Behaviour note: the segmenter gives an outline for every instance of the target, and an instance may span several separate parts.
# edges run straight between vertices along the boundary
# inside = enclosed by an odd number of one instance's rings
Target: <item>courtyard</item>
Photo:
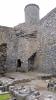
[[[4,76],[0,76],[0,81],[3,85],[5,88],[5,93],[7,90],[8,94],[7,95],[1,96],[0,96],[2,99],[1,100],[21,100],[21,99],[22,94],[26,95],[25,91],[28,93],[27,91],[30,91],[29,88],[33,90],[31,91],[35,91],[36,92],[37,90],[37,94],[39,91],[40,94],[39,99],[35,99],[38,100],[56,100],[55,97],[56,99],[56,89],[55,91],[52,89],[49,90],[47,87],[49,81],[51,80],[56,81],[56,79],[54,76],[53,78],[51,74],[38,73],[35,71],[31,71],[26,73],[22,72],[24,73],[20,72],[13,72],[4,74]],[[30,96],[26,98],[29,98],[25,100],[34,100],[30,98],[35,97],[31,95],[30,95]],[[18,90],[19,92],[21,88],[23,90],[21,92],[23,93],[19,95],[19,94]],[[54,99],[48,99],[51,95],[51,98],[54,97]],[[12,98],[10,99],[10,95],[12,95]],[[11,88],[13,88],[13,91],[11,91]],[[1,85],[0,88],[1,90]],[[23,100],[23,97],[22,99]],[[45,98],[47,99],[44,99]]]

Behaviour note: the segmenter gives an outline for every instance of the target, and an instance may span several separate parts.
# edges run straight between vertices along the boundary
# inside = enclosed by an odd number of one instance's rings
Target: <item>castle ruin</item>
[[[51,11],[44,17],[40,20],[39,17],[39,6],[35,4],[30,4],[26,6],[24,10],[25,10],[25,22],[16,26],[12,28],[10,27],[0,26],[0,72],[4,71],[8,72],[13,71],[27,71],[25,72],[32,70],[36,70],[37,72],[50,73],[55,74],[56,72],[56,8],[55,8]]]

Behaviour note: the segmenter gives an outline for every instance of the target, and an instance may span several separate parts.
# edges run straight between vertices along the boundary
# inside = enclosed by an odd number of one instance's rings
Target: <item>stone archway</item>
[[[29,70],[33,70],[34,68],[35,58],[36,56],[36,52],[31,55],[33,56],[30,56],[29,60],[28,58],[28,66]]]

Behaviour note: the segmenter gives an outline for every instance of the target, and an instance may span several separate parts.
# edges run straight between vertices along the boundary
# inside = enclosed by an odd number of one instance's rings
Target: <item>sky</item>
[[[5,26],[12,27],[24,22],[25,20],[24,9],[27,4],[33,3],[39,5],[40,11],[40,19],[43,17],[54,8],[56,7],[56,0],[0,0],[0,25]]]

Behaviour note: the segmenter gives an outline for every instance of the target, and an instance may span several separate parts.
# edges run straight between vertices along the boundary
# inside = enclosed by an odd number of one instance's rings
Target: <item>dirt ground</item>
[[[35,87],[36,89],[43,90],[47,90],[47,85],[49,80],[43,80],[42,81],[41,76],[49,75],[47,74],[45,74],[41,73],[41,74],[36,72],[32,72],[24,73],[19,72],[16,72],[12,73],[6,73],[6,77],[13,79],[18,80],[16,84],[19,85],[29,85],[30,87],[30,85]]]

